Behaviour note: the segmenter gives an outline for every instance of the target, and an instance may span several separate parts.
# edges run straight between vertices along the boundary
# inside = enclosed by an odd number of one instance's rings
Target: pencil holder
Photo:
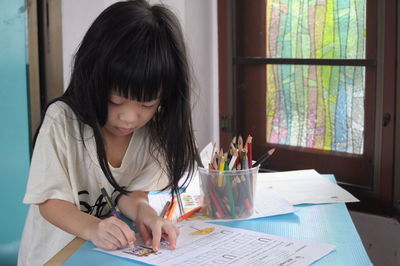
[[[250,169],[240,170],[219,170],[207,169],[199,167],[198,170],[200,178],[201,194],[202,204],[205,215],[215,219],[235,219],[246,218],[252,215],[254,210],[254,204],[255,188],[259,166]]]

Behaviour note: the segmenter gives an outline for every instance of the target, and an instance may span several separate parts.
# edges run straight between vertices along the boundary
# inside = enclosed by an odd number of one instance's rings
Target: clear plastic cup
[[[198,170],[200,178],[202,209],[206,216],[216,219],[235,219],[246,218],[252,215],[254,211],[254,204],[255,188],[259,166],[250,169],[240,170],[219,170],[207,169],[199,167]]]

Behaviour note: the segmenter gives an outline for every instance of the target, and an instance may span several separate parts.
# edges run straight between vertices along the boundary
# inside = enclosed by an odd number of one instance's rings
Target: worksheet
[[[335,249],[334,245],[310,242],[246,230],[198,221],[187,221],[176,224],[180,231],[180,236],[178,241],[176,250],[169,250],[165,241],[158,252],[153,252],[151,248],[144,246],[137,241],[135,249],[126,248],[114,251],[107,251],[96,248],[96,250],[109,254],[154,265],[229,265],[308,265],[328,254]]]

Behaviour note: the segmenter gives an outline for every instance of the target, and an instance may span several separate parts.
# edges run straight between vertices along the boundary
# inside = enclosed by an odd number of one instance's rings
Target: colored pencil
[[[98,185],[105,200],[107,204],[113,215],[117,218],[121,219],[120,215],[119,214],[111,200],[106,190],[105,189],[103,184],[98,184]]]
[[[219,166],[219,170],[222,171],[225,169],[225,160],[224,156],[222,156]],[[223,181],[223,176],[221,173],[218,178],[218,187],[222,187]]]
[[[235,218],[235,213],[236,213],[235,209],[235,205],[233,195],[232,180],[232,176],[227,176],[229,177],[224,177],[226,178],[227,192],[228,200],[230,208],[231,217],[234,218]]]
[[[195,208],[186,213],[177,219],[178,222],[185,220],[189,218],[196,213],[201,210],[202,206],[199,206]]]
[[[161,211],[159,216],[162,217],[164,217],[169,207],[170,203],[170,201],[167,201],[164,206],[162,210],[163,211]]]
[[[104,187],[104,185],[100,183],[98,185],[102,194],[105,199],[107,204],[111,211],[114,217],[115,216],[117,218],[122,220],[116,208],[112,202],[107,192]],[[129,242],[128,244],[131,249],[135,248],[134,242]]]
[[[253,136],[249,135],[246,141],[247,149],[248,162],[249,168],[252,168],[252,137]]]
[[[265,154],[259,158],[253,166],[254,167],[255,167],[262,164],[263,163],[273,154],[276,149],[274,148],[271,149]]]
[[[175,214],[176,206],[177,208],[178,203],[177,199],[174,199],[168,211],[168,214],[166,219],[170,221],[172,221]]]

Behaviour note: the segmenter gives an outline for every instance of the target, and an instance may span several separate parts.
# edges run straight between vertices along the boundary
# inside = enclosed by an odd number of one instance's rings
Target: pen
[[[107,192],[104,187],[104,185],[100,183],[98,185],[104,198],[105,198],[106,202],[112,213],[115,217],[122,220],[117,210],[111,200]],[[135,246],[133,242],[129,242],[128,244],[131,249],[135,248]]]
[[[189,218],[196,213],[201,210],[202,206],[199,206],[186,213],[177,219],[178,222],[180,222]]]

